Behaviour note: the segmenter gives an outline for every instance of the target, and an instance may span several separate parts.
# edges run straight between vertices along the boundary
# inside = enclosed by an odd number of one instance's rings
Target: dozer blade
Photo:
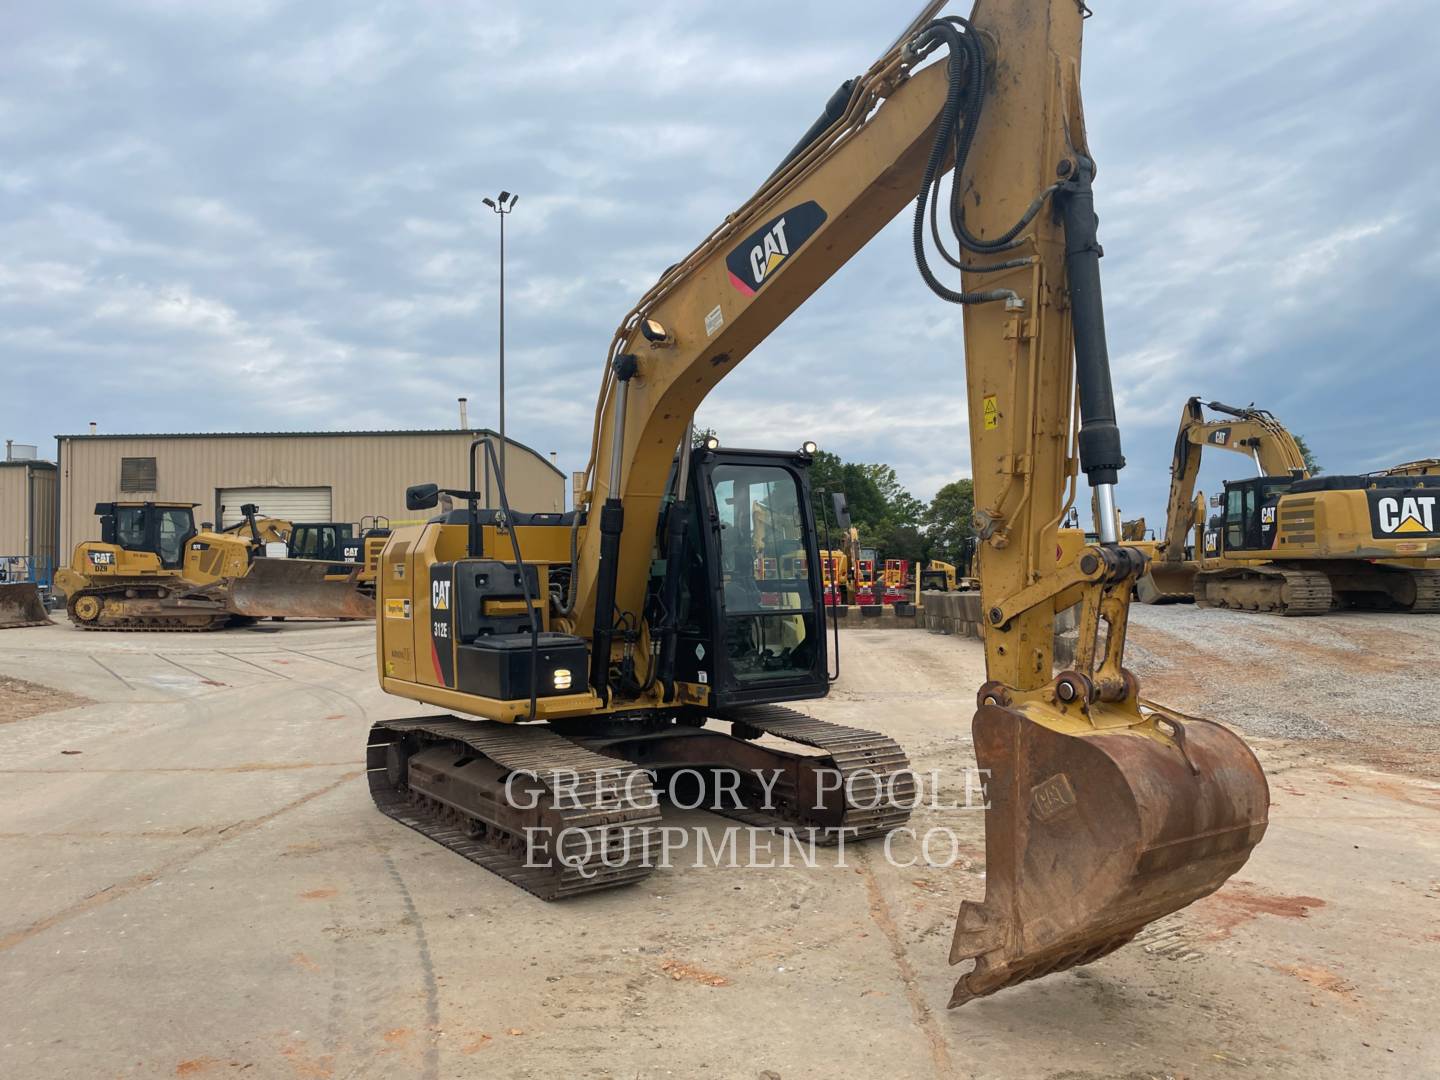
[[[245,576],[234,581],[230,586],[228,608],[235,614],[258,618],[374,619],[373,599],[358,590],[357,578],[363,567],[353,564],[282,558],[256,558]]]
[[[1219,724],[1163,714],[1164,735],[1153,716],[1143,721],[1115,706],[1091,705],[1096,724],[1074,735],[1055,728],[1076,728],[1053,707],[1032,703],[1016,706],[982,705],[972,722],[977,760],[989,777],[986,817],[986,895],[983,903],[965,901],[960,910],[949,962],[974,959],[976,966],[956,983],[951,1008],[1016,983],[1096,960],[1130,941],[1143,926],[1216,890],[1242,866],[1266,830],[1269,796],[1264,774],[1246,743]],[[1021,709],[1053,719],[1055,727],[1030,719]]]
[[[0,583],[0,629],[48,624],[50,620],[41,601],[37,586],[33,583]]]

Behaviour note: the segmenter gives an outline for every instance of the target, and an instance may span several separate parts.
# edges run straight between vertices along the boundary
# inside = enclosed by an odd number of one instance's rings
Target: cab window
[[[116,543],[125,550],[139,551],[146,549],[146,528],[144,507],[115,507],[115,517]]]
[[[158,547],[157,553],[164,567],[178,567],[183,561],[184,545],[193,531],[193,517],[190,510],[178,508],[167,508],[159,510]]]
[[[788,470],[774,466],[720,465],[711,474],[720,539],[721,573],[725,615],[725,642],[733,673],[742,684],[811,669],[817,645],[805,528],[798,479]]]

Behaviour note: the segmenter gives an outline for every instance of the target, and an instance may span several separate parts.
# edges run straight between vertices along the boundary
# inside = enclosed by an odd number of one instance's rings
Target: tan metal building
[[[366,515],[384,515],[394,524],[424,517],[404,508],[404,491],[411,484],[431,482],[450,488],[468,487],[470,445],[477,437],[492,441],[498,454],[499,435],[486,429],[413,431],[144,434],[90,434],[57,436],[60,550],[67,553],[95,532],[95,503],[123,500],[195,501],[197,520],[229,525],[241,520],[240,506],[253,501],[263,514],[295,521],[359,522]],[[507,490],[513,511],[559,511],[565,509],[566,477],[541,453],[508,439]],[[478,453],[479,487],[496,506],[500,501],[482,450]]]
[[[44,581],[56,565],[56,467],[53,463],[35,460],[0,460],[0,562],[5,562],[4,573],[13,578],[29,572],[9,563],[16,557],[32,560],[35,572]]]

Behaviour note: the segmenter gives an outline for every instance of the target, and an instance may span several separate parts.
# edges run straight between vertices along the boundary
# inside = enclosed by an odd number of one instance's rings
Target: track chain
[[[846,805],[840,826],[815,834],[815,843],[836,844],[842,839],[863,840],[884,835],[908,821],[917,795],[915,777],[904,749],[894,740],[880,733],[820,720],[784,706],[762,705],[741,707],[716,713],[717,717],[796,744],[821,750],[842,776]],[[760,810],[742,809],[716,811],[748,824],[784,831],[796,831],[796,824],[775,813]]]
[[[1292,617],[1322,615],[1331,611],[1334,605],[1333,591],[1328,577],[1321,571],[1288,569],[1271,566],[1198,573],[1195,583],[1195,603],[1202,607],[1277,614]],[[1240,589],[1249,590],[1265,589],[1260,606],[1250,606],[1235,595]]]
[[[1440,612],[1440,570],[1417,570],[1412,572],[1415,578],[1416,598],[1409,610],[1415,613],[1431,613]]]
[[[93,632],[117,631],[130,632],[204,632],[221,629],[232,619],[228,612],[209,613],[208,622],[197,624],[191,621],[205,612],[197,612],[188,615],[162,616],[149,615],[139,616],[106,617],[103,612],[98,620],[86,622],[76,615],[76,603],[81,597],[90,596],[98,598],[103,605],[107,597],[125,602],[125,591],[135,588],[134,583],[125,583],[106,588],[85,589],[67,598],[66,610],[69,621],[80,629]]]
[[[387,815],[544,900],[555,900],[637,882],[653,872],[651,830],[661,823],[651,785],[632,783],[634,770],[583,748],[544,727],[445,717],[383,721],[372,725],[367,753],[369,787],[377,807]],[[532,774],[548,788],[554,772],[574,773],[579,781],[565,800],[579,806],[542,806],[538,812],[551,837],[565,837],[564,859],[535,847],[507,821],[484,816],[391,782],[387,768],[389,748],[403,739],[418,743],[420,749],[442,744],[452,745],[458,754],[483,757],[508,773]],[[497,782],[493,803],[504,806],[503,782]],[[645,794],[643,802],[632,797],[639,786]]]

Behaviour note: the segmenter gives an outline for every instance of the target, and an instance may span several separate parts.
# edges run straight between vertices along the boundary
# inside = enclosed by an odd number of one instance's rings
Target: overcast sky
[[[495,425],[497,228],[480,199],[505,187],[522,195],[509,226],[509,434],[575,469],[584,465],[597,378],[614,326],[653,280],[751,194],[843,80],[864,69],[906,23],[919,0],[540,3],[226,0],[11,4],[0,54],[0,434],[52,451],[56,432],[146,431],[453,427],[458,394],[469,394],[473,423]],[[1308,439],[1328,471],[1358,471],[1440,452],[1435,426],[1440,153],[1435,144],[1440,45],[1433,0],[1303,1],[1090,0],[1084,89],[1099,182],[1108,324],[1127,455],[1120,506],[1162,518],[1168,459],[1181,404],[1191,394],[1268,407]],[[808,436],[849,459],[888,461],[922,498],[969,470],[959,320],[917,280],[903,221],[885,231],[714,392],[700,415],[728,444],[790,446]],[[1201,479],[1244,473],[1238,458]]]

